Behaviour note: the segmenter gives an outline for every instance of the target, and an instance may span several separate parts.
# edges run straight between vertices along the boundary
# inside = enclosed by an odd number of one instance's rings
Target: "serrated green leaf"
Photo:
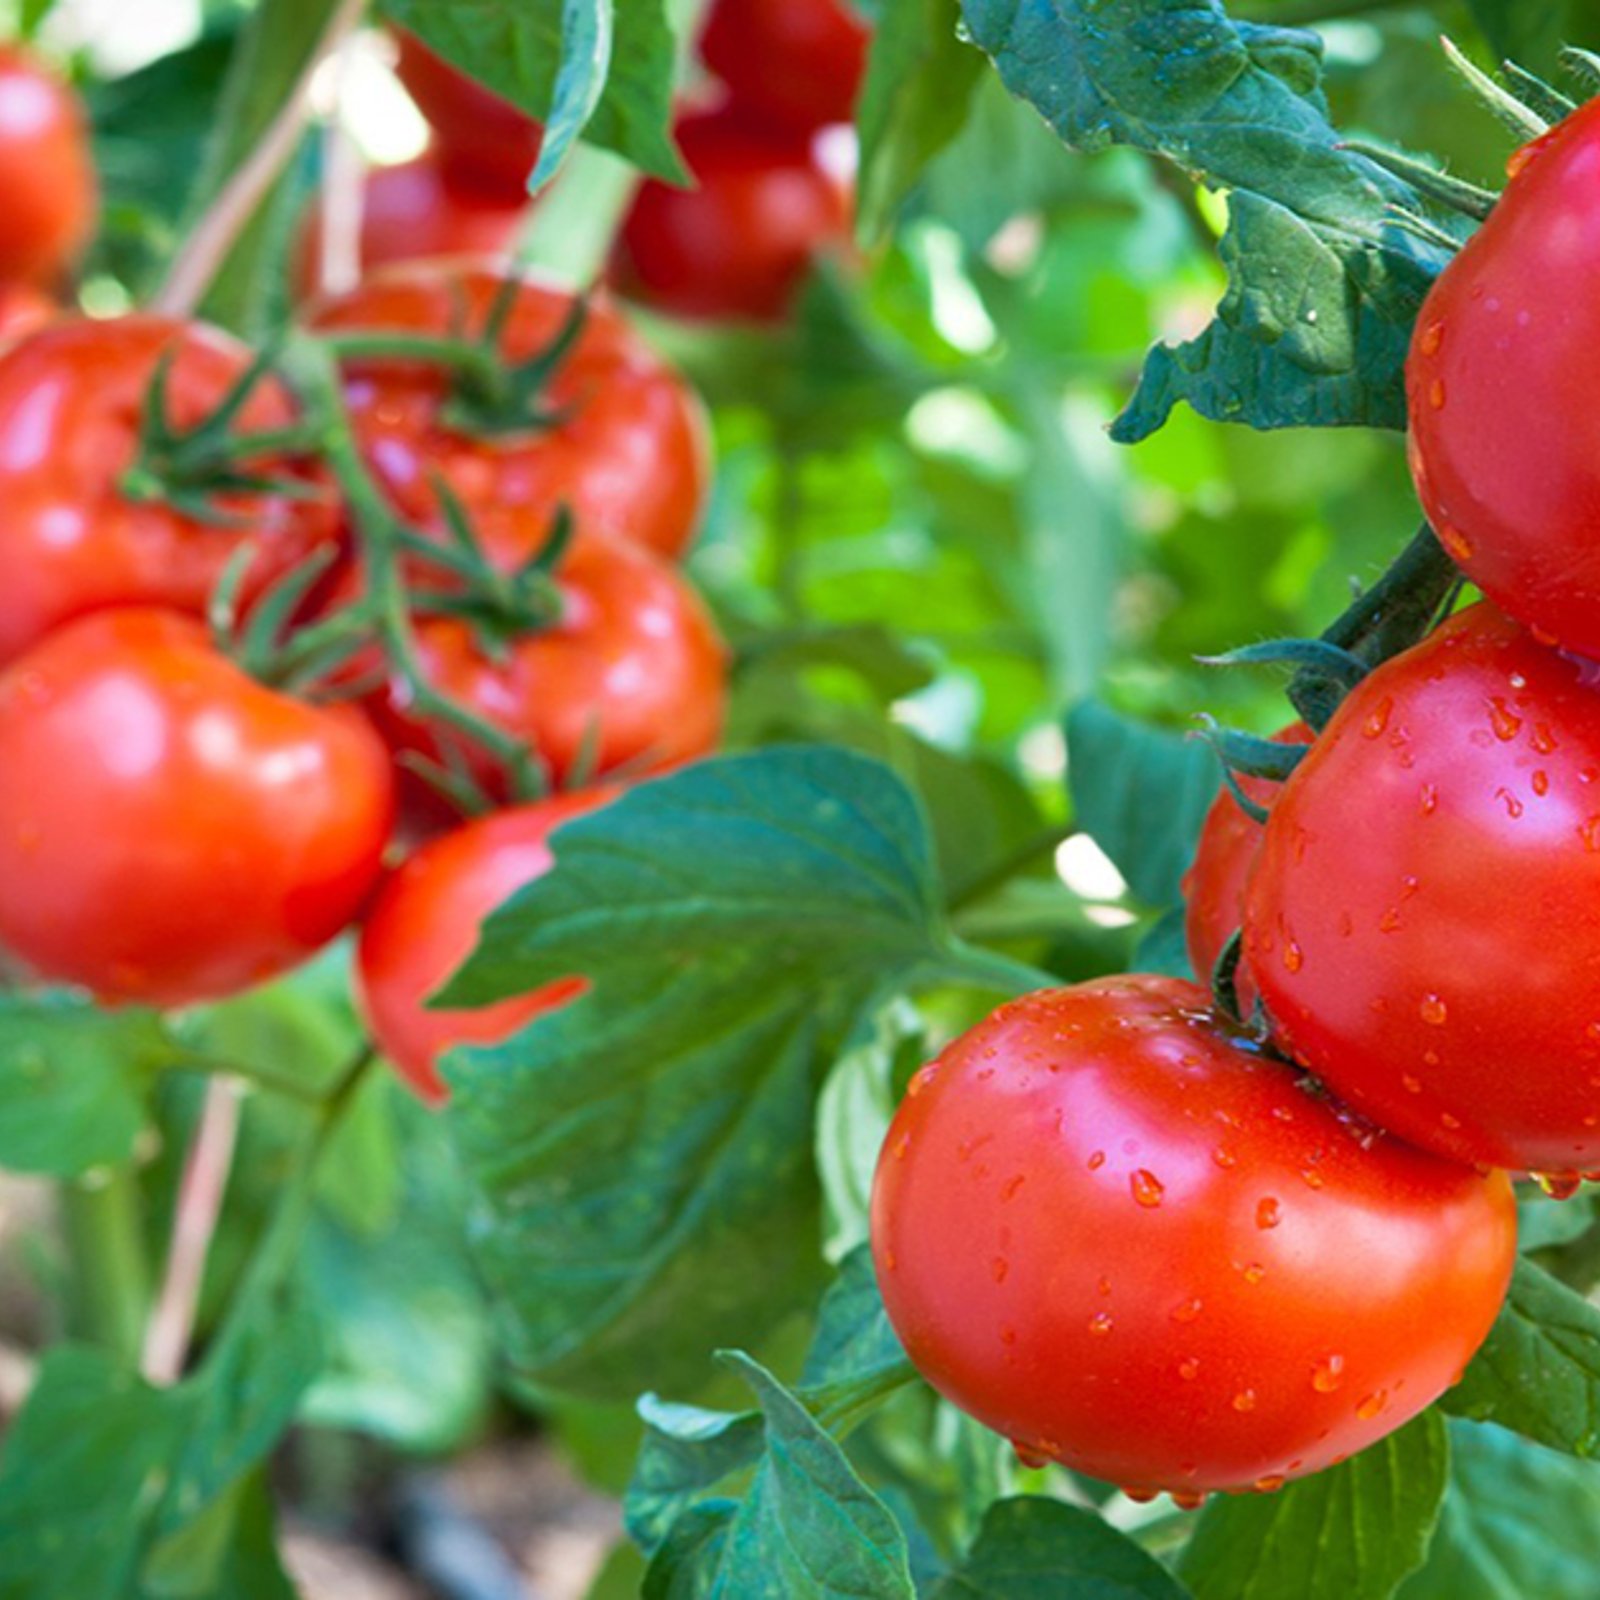
[[[478,1257],[503,1306],[512,1356],[536,1382],[602,1398],[703,1381],[705,1350],[720,1340],[753,1340],[806,1296],[817,1272],[818,1203],[811,1149],[814,1100],[824,1062],[879,987],[910,981],[920,967],[948,969],[952,953],[939,911],[926,827],[912,797],[886,767],[820,746],[722,759],[643,786],[559,832],[555,868],[490,920],[478,951],[449,990],[449,1002],[479,1003],[581,972],[590,990],[498,1050],[465,1053],[449,1072],[456,1089],[447,1117],[479,1200]]]
[[[1579,1456],[1591,1456],[1600,1446],[1600,1310],[1533,1263],[1519,1258],[1506,1301],[1488,1339],[1468,1367],[1461,1383],[1448,1391],[1440,1403],[1449,1413],[1474,1420],[1495,1422],[1535,1442]]]
[[[1320,39],[1314,34],[1232,21],[1215,0],[963,0],[967,24],[1013,93],[1033,103],[1066,143],[1088,151],[1121,142],[1173,161],[1187,174],[1229,193],[1231,223],[1224,253],[1232,282],[1214,321],[1196,341],[1156,352],[1116,434],[1124,442],[1143,438],[1159,428],[1180,399],[1210,417],[1268,427],[1353,424],[1402,428],[1405,421],[1403,365],[1415,312],[1450,253],[1394,225],[1391,207],[1423,208],[1416,193],[1363,156],[1339,148],[1321,89]]]
[[[431,49],[560,135],[571,136],[572,125],[595,91],[593,41],[587,27],[570,34],[565,26],[569,12],[595,9],[595,5],[533,6],[514,0],[383,0],[380,9],[392,21],[415,32]],[[608,0],[614,15],[614,40],[604,86],[581,130],[587,140],[622,156],[648,172],[671,181],[683,181],[684,172],[670,138],[675,46],[663,0]],[[588,69],[568,65],[572,63],[588,58]]]
[[[1070,712],[1066,722],[1068,781],[1077,821],[1120,870],[1135,895],[1147,905],[1164,908],[1179,900],[1179,880],[1193,858],[1198,833],[1219,786],[1217,759],[1202,743],[1122,716],[1096,700],[1085,700]]]
[[[147,1096],[151,1077],[159,1069],[182,1058],[183,1050],[168,1036],[157,1013],[139,1010],[105,1012],[86,1000],[63,994],[0,995],[0,1154],[0,1168],[67,1178],[126,1160],[147,1120]]]
[[[861,140],[861,163],[858,181],[857,226],[861,239],[874,242],[889,229],[902,202],[916,185],[929,161],[960,132],[983,69],[983,57],[958,36],[959,0],[886,0],[874,31],[857,117]]]
[[[1343,1464],[1295,1482],[1273,1494],[1217,1497],[1207,1505],[1177,1568],[1197,1600],[1385,1600],[1424,1560],[1445,1493],[1449,1467],[1449,1445],[1443,1420],[1431,1410]]]
[[[643,1600],[708,1600],[717,1592],[720,1563],[737,1509],[731,1501],[700,1504],[675,1522],[666,1543],[655,1553],[647,1572],[642,1594]]]
[[[974,1546],[956,1569],[933,1586],[928,1600],[1054,1600],[1070,1594],[1074,1600],[1183,1600],[1186,1591],[1153,1557],[1091,1512],[1038,1496],[999,1501],[989,1508]]]

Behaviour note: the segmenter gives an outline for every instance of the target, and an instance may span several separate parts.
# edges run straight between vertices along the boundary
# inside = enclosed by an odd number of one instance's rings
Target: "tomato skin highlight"
[[[1437,1160],[1387,1138],[1305,1092],[1283,1064],[1245,1052],[1206,1012],[1205,992],[1179,979],[1125,977],[1032,994],[1001,1008],[919,1073],[891,1126],[878,1167],[872,1203],[873,1255],[889,1315],[914,1362],[939,1392],[1026,1451],[1139,1492],[1243,1489],[1314,1472],[1392,1432],[1443,1393],[1482,1341],[1499,1309],[1515,1257],[1515,1210],[1509,1180]]]
[[[527,182],[537,160],[542,139],[542,127],[510,102],[455,68],[406,29],[395,29],[394,34],[398,48],[397,75],[434,131],[439,161],[455,187],[474,187],[514,204],[527,205]]]
[[[314,707],[255,683],[212,647],[203,623],[149,607],[99,613],[62,628],[0,677],[0,943],[42,979],[85,986],[103,1000],[172,1007],[224,997],[283,972],[319,950],[355,917],[378,880],[395,806],[393,776],[383,747],[356,710]]]
[[[94,230],[98,212],[98,182],[90,153],[87,115],[75,91],[22,47],[14,44],[0,46],[0,192],[6,200],[0,211],[0,280],[55,289],[74,265]]]
[[[114,605],[159,604],[201,616],[230,561],[247,544],[257,549],[243,591],[246,602],[314,550],[337,542],[340,520],[331,496],[308,500],[275,495],[219,497],[218,505],[244,520],[231,528],[199,522],[161,501],[135,501],[124,494],[119,481],[136,459],[139,424],[149,384],[165,351],[175,351],[168,377],[169,416],[176,427],[189,428],[210,415],[251,360],[246,348],[218,330],[153,316],[136,315],[105,321],[62,319],[24,339],[0,357],[0,566],[0,665],[12,660],[67,620]],[[296,421],[294,405],[283,386],[269,379],[258,386],[235,423],[238,431],[279,428]],[[282,463],[258,464],[275,472],[287,472]]]
[[[437,154],[427,153],[410,161],[372,169],[365,178],[359,237],[359,266],[364,273],[399,263],[467,257],[494,258],[510,250],[528,210],[528,196],[519,191],[510,196],[464,187],[451,181]],[[295,247],[293,278],[297,300],[312,300],[319,291],[324,216],[315,196],[303,215]]]
[[[677,128],[678,141],[697,187],[683,190],[652,179],[643,184],[624,223],[612,269],[621,292],[657,310],[685,319],[781,321],[819,252],[848,245],[851,205],[848,187],[819,164],[812,136],[772,130],[749,122],[734,105],[686,115]]]
[[[536,549],[563,504],[572,511],[580,537],[598,531],[676,557],[692,539],[710,482],[708,430],[701,402],[683,378],[650,350],[614,305],[601,296],[591,301],[585,329],[549,384],[542,403],[562,416],[550,426],[494,437],[471,436],[449,426],[440,415],[450,393],[438,370],[396,361],[346,363],[346,397],[368,459],[402,514],[423,527],[442,526],[433,476],[442,475],[482,531],[511,528],[510,537]],[[503,279],[488,266],[432,262],[389,269],[313,313],[317,331],[376,331],[445,337],[482,328]],[[569,291],[529,278],[521,284],[504,330],[503,350],[511,360],[530,360],[554,341],[574,303]]]
[[[746,115],[803,133],[851,120],[866,65],[869,30],[844,0],[715,0],[703,32],[700,49],[705,65],[723,81]]]
[[[1247,898],[1247,955],[1281,1043],[1351,1105],[1417,1145],[1461,1161],[1563,1175],[1600,1167],[1600,1018],[1592,978],[1600,957],[1600,694],[1593,665],[1546,649],[1519,625],[1483,603],[1455,616],[1426,641],[1374,671],[1347,699],[1275,803]]]
[[[576,543],[555,575],[564,615],[547,628],[509,642],[504,660],[495,660],[480,647],[468,623],[449,617],[425,617],[416,626],[417,654],[426,682],[527,744],[545,761],[556,787],[565,787],[588,761],[587,778],[603,777],[625,767],[632,776],[658,772],[711,752],[720,736],[725,708],[726,658],[712,622],[689,584],[675,569],[644,551],[598,538]],[[397,683],[368,703],[374,720],[393,751],[413,751],[438,761],[443,751],[438,727],[408,710],[405,688]],[[460,746],[469,769],[490,794],[504,799],[504,777],[481,751]]]
[[[1410,459],[1419,497],[1446,550],[1492,601],[1554,643],[1600,655],[1600,424],[1594,413],[1588,356],[1600,335],[1600,305],[1593,292],[1593,263],[1600,248],[1600,103],[1590,102],[1512,160],[1513,179],[1491,214],[1436,281],[1418,318],[1407,366]]]
[[[537,1016],[573,998],[584,987],[581,978],[562,980],[520,997],[473,1009],[430,1010],[425,1004],[462,965],[475,946],[484,920],[518,890],[549,871],[554,861],[548,838],[560,825],[609,803],[615,791],[593,790],[560,795],[479,818],[430,842],[409,858],[385,884],[365,922],[357,953],[357,997],[379,1048],[418,1096],[435,1105],[448,1098],[448,1088],[438,1070],[439,1057],[456,1046],[498,1044]]]
[[[1194,858],[1182,881],[1187,951],[1196,976],[1206,983],[1228,941],[1243,924],[1246,884],[1262,840],[1262,825],[1243,810],[1225,784],[1205,818]],[[1238,780],[1248,799],[1269,811],[1281,787],[1278,782],[1243,776]],[[1304,722],[1296,722],[1272,736],[1279,743],[1309,746],[1315,736]],[[1255,990],[1242,966],[1239,975],[1241,1006],[1247,1011]]]

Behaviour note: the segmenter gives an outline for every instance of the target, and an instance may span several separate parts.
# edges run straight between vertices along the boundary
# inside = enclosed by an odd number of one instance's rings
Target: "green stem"
[[[140,1223],[141,1201],[132,1168],[117,1167],[101,1183],[73,1182],[62,1185],[61,1199],[72,1269],[71,1326],[74,1335],[93,1341],[132,1367],[138,1363],[151,1296],[151,1283]]]
[[[486,343],[419,335],[362,332],[323,335],[320,342],[340,361],[412,361],[443,368],[478,385],[492,389],[502,381],[504,368],[498,353]]]

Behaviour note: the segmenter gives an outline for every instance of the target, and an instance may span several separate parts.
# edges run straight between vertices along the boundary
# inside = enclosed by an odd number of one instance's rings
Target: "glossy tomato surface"
[[[75,92],[20,45],[0,47],[0,218],[0,280],[53,287],[70,271],[94,229],[98,203],[98,185],[91,158],[86,114]]]
[[[26,283],[0,284],[0,347],[9,346],[49,323],[62,314],[60,306],[49,296]]]
[[[624,225],[613,269],[620,289],[638,301],[675,316],[689,319],[775,321],[784,317],[818,253],[847,246],[851,208],[848,186],[819,163],[814,139],[808,134],[791,134],[754,125],[734,107],[726,106],[685,116],[676,132],[696,187],[682,190],[653,179],[642,185]]]
[[[1600,1015],[1594,984],[1600,949],[1600,690],[1593,665],[1556,654],[1486,604],[1456,616],[1425,642],[1375,671],[1344,703],[1274,806],[1247,899],[1247,956],[1282,1043],[1342,1097],[1403,1138],[1460,1160],[1561,1175],[1600,1167]]]
[[[936,1389],[1037,1460],[1050,1459],[1138,1492],[1265,1488],[1320,1469],[1376,1441],[1422,1410],[1457,1377],[1492,1325],[1514,1264],[1516,1219],[1509,1180],[1427,1156],[1336,1112],[1298,1086],[1293,1070],[1244,1050],[1206,1014],[1204,992],[1178,979],[1117,978],[1028,996],[997,1011],[915,1078],[884,1144],[873,1195],[872,1247],[888,1312],[911,1357]]]
[[[605,804],[613,795],[606,790],[569,793],[478,818],[422,847],[388,880],[365,922],[358,950],[357,995],[378,1046],[414,1090],[429,1102],[442,1102],[449,1092],[437,1068],[441,1055],[459,1045],[488,1045],[505,1039],[535,1017],[572,997],[583,987],[579,978],[550,984],[524,996],[475,1009],[429,1009],[426,1003],[471,955],[487,915],[553,866],[550,835],[569,820]]]
[[[602,297],[591,302],[582,333],[551,379],[540,404],[551,420],[509,433],[467,433],[442,415],[451,391],[438,369],[387,360],[349,363],[346,393],[368,457],[402,513],[427,526],[440,524],[434,476],[448,483],[486,539],[526,552],[539,548],[563,504],[573,513],[579,534],[606,533],[670,556],[682,552],[695,530],[710,477],[706,425],[700,402],[685,380],[648,348],[617,309]],[[491,269],[437,263],[392,269],[319,309],[314,326],[329,332],[363,330],[445,336],[482,331],[504,279]],[[533,359],[556,339],[573,308],[570,292],[530,279],[519,286],[499,347],[514,363]]]
[[[502,97],[462,73],[406,30],[396,30],[398,76],[435,132],[438,155],[456,185],[478,187],[515,203],[526,201],[526,185],[538,156],[542,136],[539,124]]]
[[[1262,842],[1263,826],[1242,809],[1225,785],[1207,814],[1197,845],[1196,855],[1183,879],[1186,945],[1195,974],[1203,981],[1208,980],[1228,940],[1242,927],[1246,883]],[[1239,782],[1248,799],[1268,811],[1282,786],[1270,780],[1242,776]],[[1273,735],[1278,743],[1305,745],[1312,743],[1312,731],[1299,721]],[[1241,971],[1241,990],[1253,991]],[[1248,1006],[1247,996],[1241,991],[1241,1002]]]
[[[466,188],[449,180],[436,155],[426,154],[406,163],[371,169],[363,187],[357,267],[362,273],[396,263],[459,257],[495,258],[510,250],[527,210],[527,197],[519,191],[508,197]],[[321,204],[314,199],[304,214],[296,246],[294,277],[297,298],[310,299],[317,293],[323,276],[324,220]]]
[[[317,708],[258,685],[212,648],[204,624],[176,613],[136,608],[100,613],[62,628],[0,677],[0,944],[44,980],[82,985],[103,999],[175,1006],[226,996],[271,977],[311,955],[352,921],[377,881],[394,811],[394,785],[385,749],[355,710]]]
[[[173,426],[187,429],[212,414],[251,359],[248,349],[216,330],[144,314],[104,321],[62,320],[28,337],[0,357],[0,662],[12,660],[64,621],[116,604],[156,603],[200,615],[228,564],[247,545],[257,553],[246,571],[245,598],[338,535],[338,515],[331,499],[229,494],[215,503],[233,522],[226,526],[194,519],[161,500],[138,501],[123,491],[123,476],[135,462],[147,391],[160,362],[169,356],[168,413]],[[281,384],[260,383],[234,425],[240,430],[279,429],[296,419],[292,401]],[[284,463],[256,462],[251,468],[286,473]]]
[[[1514,159],[1512,182],[1488,219],[1436,281],[1416,325],[1407,370],[1411,467],[1424,508],[1448,551],[1490,598],[1552,642],[1600,656],[1600,420],[1592,403],[1589,354],[1600,337],[1600,300],[1593,291],[1593,264],[1600,249],[1600,101],[1593,101]]]
[[[550,626],[509,642],[498,658],[485,650],[467,622],[448,617],[425,618],[417,627],[417,655],[428,684],[534,749],[558,787],[624,771],[633,776],[667,769],[710,752],[720,735],[725,707],[726,658],[720,639],[697,595],[676,569],[645,551],[596,538],[571,548],[556,577],[562,616]],[[373,719],[393,749],[441,760],[451,736],[407,709],[405,691],[397,684],[371,702]],[[503,776],[481,752],[452,741],[477,779],[493,795],[503,794]]]
[[[868,28],[847,0],[715,0],[702,37],[701,54],[706,64],[729,88],[746,114],[803,132],[811,132],[827,124],[851,121],[866,62]]]

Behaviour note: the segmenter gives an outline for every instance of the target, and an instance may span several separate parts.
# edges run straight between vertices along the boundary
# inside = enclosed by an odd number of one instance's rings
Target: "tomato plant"
[[[1036,994],[1003,1008],[919,1073],[887,1137],[874,1191],[874,1249],[889,1315],[915,1362],[940,1390],[1017,1444],[1025,1459],[1053,1460],[1140,1492],[1274,1487],[1364,1448],[1430,1404],[1463,1369],[1494,1321],[1515,1257],[1515,1216],[1508,1182],[1414,1152],[1304,1093],[1280,1063],[1258,1060],[1207,1014],[1203,992],[1178,980],[1127,978]]]
[[[720,78],[746,113],[805,132],[850,119],[865,66],[868,30],[846,0],[717,0],[710,11],[699,49],[708,68]]]

